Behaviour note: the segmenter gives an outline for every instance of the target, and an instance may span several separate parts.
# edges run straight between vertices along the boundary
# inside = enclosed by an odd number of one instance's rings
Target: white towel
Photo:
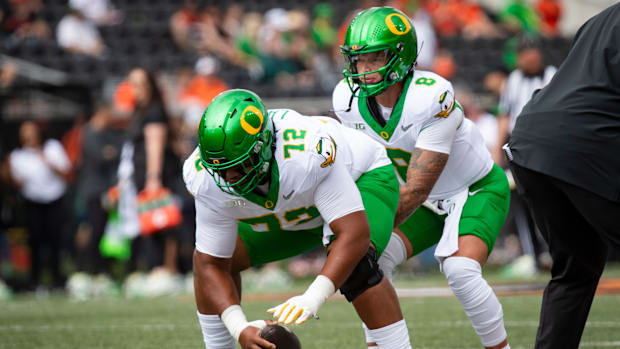
[[[468,189],[466,189],[448,199],[442,200],[433,206],[435,212],[439,214],[447,214],[441,239],[437,245],[434,256],[441,265],[443,259],[452,255],[458,250],[459,224],[463,207],[468,197]],[[428,207],[428,204],[424,205]]]
[[[124,237],[133,239],[139,235],[141,229],[138,215],[137,192],[132,178],[134,171],[133,159],[134,147],[130,142],[124,142],[121,152],[121,158],[118,171],[119,185],[119,199],[118,210],[120,221],[120,231]]]

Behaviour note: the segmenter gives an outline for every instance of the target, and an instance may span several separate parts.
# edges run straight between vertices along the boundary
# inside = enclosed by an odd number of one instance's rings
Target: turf
[[[38,300],[31,297],[17,297],[13,302],[0,304],[0,348],[203,348],[202,337],[196,320],[194,302],[189,296],[166,298],[129,300],[125,299],[97,300],[86,302],[72,302],[61,296],[54,296],[44,300]],[[457,301],[452,297],[402,298],[401,303],[416,348],[480,348],[479,342]],[[299,336],[304,348],[364,348],[362,333],[354,310],[346,301],[331,300],[320,310],[321,320],[312,320],[300,327],[291,326],[295,333]],[[595,300],[582,342],[582,348],[620,348],[620,324],[618,312],[620,308],[620,295],[599,295]],[[531,348],[536,331],[540,301],[540,295],[500,297],[504,310],[507,330],[513,348]],[[248,301],[245,305],[246,312],[251,319],[263,317],[265,308],[275,305],[275,301]]]
[[[43,299],[30,295],[18,295],[11,301],[0,302],[0,348],[204,348],[196,317],[195,305],[190,295],[149,299],[127,299],[123,298],[103,299],[80,302],[71,301],[65,295],[56,295]],[[482,348],[456,298],[449,296],[445,297],[401,298],[401,304],[415,348],[435,349]],[[292,330],[298,335],[305,349],[346,348],[366,348],[357,315],[350,304],[340,299],[331,299],[320,311],[320,320],[311,320],[302,326],[291,326]],[[620,293],[598,295],[595,299],[581,344],[581,348],[620,348]],[[512,349],[532,348],[537,327],[541,298],[540,294],[499,296],[504,309],[506,326]],[[269,300],[249,294],[244,303],[244,308],[250,320],[267,317],[265,310],[285,299],[285,295],[271,295]],[[403,278],[397,283],[398,287],[443,286],[445,282],[438,275],[432,275],[416,280]],[[295,293],[308,283],[303,281],[292,286]],[[618,269],[613,267],[605,275],[617,278]]]

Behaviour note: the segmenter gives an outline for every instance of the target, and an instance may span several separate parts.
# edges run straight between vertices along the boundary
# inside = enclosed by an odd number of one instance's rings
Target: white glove
[[[300,325],[307,321],[311,316],[316,317],[319,307],[324,304],[327,299],[335,292],[335,287],[332,281],[327,277],[319,274],[312,284],[308,288],[304,294],[297,296],[291,298],[284,303],[272,308],[268,309],[267,312],[272,313],[274,318],[278,318],[278,322],[282,322],[286,325],[290,325],[294,320],[296,325]]]

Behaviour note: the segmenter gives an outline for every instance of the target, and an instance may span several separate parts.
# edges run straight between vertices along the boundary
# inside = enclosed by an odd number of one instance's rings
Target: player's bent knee
[[[407,250],[405,244],[400,236],[396,233],[392,233],[389,241],[381,256],[378,260],[379,266],[385,277],[392,283],[392,275],[393,271],[396,267],[407,259]]]
[[[340,286],[340,291],[350,303],[351,302],[368,289],[380,283],[383,277],[383,274],[379,267],[377,260],[377,254],[375,250],[370,247],[367,252],[360,261],[347,280]]]
[[[506,332],[504,327],[502,307],[492,289],[482,277],[480,264],[476,261],[470,258],[469,257],[449,257],[442,262],[442,270],[447,279],[452,291],[459,300],[474,329],[480,338],[483,345],[488,347],[496,345],[502,342],[506,337]]]

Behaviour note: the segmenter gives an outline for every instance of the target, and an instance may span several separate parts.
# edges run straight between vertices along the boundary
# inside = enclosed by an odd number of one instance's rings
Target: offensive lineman
[[[245,348],[272,348],[276,347],[257,335],[266,322],[261,320],[248,322],[240,306],[241,280],[239,272],[249,267],[298,255],[323,244],[328,245],[328,255],[323,269],[305,293],[269,310],[280,322],[301,324],[317,313],[318,309],[338,288],[354,306],[360,317],[369,326],[379,345],[385,348],[411,348],[407,329],[393,287],[380,271],[377,259],[389,241],[398,202],[398,182],[384,148],[370,139],[342,126],[334,119],[305,117],[290,109],[267,110],[258,95],[246,90],[229,90],[217,96],[203,114],[199,128],[199,146],[184,163],[184,178],[188,189],[195,197],[197,226],[194,259],[195,294],[199,320],[207,348],[234,349],[236,340]],[[369,222],[366,215],[376,218]]]
[[[395,222],[395,232],[379,262],[382,270],[391,278],[392,269],[405,260],[438,243],[435,254],[452,290],[462,305],[484,347],[496,349],[509,348],[501,304],[481,274],[481,266],[485,264],[506,217],[509,204],[509,186],[504,172],[494,164],[479,132],[470,120],[466,119],[449,82],[434,73],[414,70],[417,55],[415,30],[410,19],[400,11],[390,7],[375,7],[360,12],[349,25],[342,50],[348,65],[343,72],[345,79],[336,86],[333,95],[334,111],[344,124],[365,133],[384,145],[400,178],[400,197]],[[375,339],[367,333],[367,341],[371,347]]]

